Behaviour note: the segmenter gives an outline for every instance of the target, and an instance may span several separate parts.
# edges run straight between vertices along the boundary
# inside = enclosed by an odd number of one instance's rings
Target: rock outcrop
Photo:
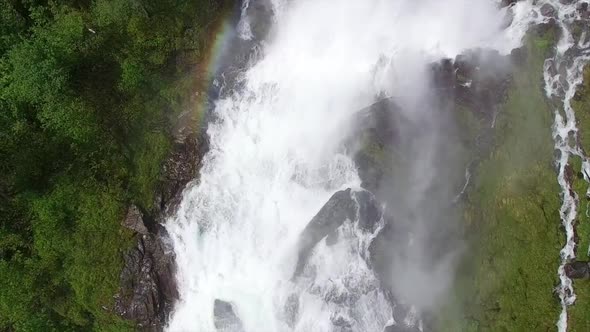
[[[399,112],[398,106],[389,98],[385,98],[364,109],[360,110],[357,115],[355,121],[356,128],[347,143],[352,151],[357,151],[354,155],[354,161],[358,168],[359,175],[362,182],[361,186],[366,189],[374,193],[378,192],[379,185],[386,174],[385,166],[379,160],[379,152],[383,151],[387,154],[391,154],[391,146],[399,139],[396,127],[401,121],[402,112]]]
[[[497,51],[485,50],[475,50],[459,55],[454,60],[448,59],[432,65],[432,75],[435,89],[439,91],[439,97],[447,99],[457,105],[467,107],[483,116],[492,117],[495,110],[495,106],[504,101],[506,94],[511,82],[510,72],[511,66],[509,57],[500,55]]]
[[[356,221],[361,229],[368,232],[373,232],[382,216],[380,207],[372,194],[367,191],[354,191],[347,189],[335,193],[313,218],[305,228],[300,236],[297,246],[298,256],[294,277],[300,275],[304,268],[308,258],[315,246],[323,239],[328,237],[327,242],[336,241],[336,230],[347,220]]]
[[[590,262],[580,261],[576,261],[565,265],[565,272],[568,277],[574,279],[590,279]]]
[[[188,135],[179,141],[176,141],[170,155],[166,160],[162,168],[162,174],[159,188],[156,193],[156,201],[155,203],[158,223],[162,221],[175,212],[181,199],[182,192],[188,183],[196,178],[201,165],[200,163],[203,155],[208,149],[208,142],[205,136],[192,133]]]
[[[235,312],[233,304],[215,298],[214,305],[214,326],[218,332],[244,332],[243,324],[240,319]]]
[[[124,318],[136,322],[139,327],[147,329],[158,330],[164,325],[168,314],[174,302],[178,297],[174,275],[174,258],[171,245],[167,242],[168,236],[163,226],[157,225],[158,230],[154,233],[139,235],[137,245],[124,256],[125,265],[120,277],[121,291],[116,297],[115,311]]]
[[[156,193],[156,201],[154,205],[154,210],[149,213],[144,213],[135,205],[130,206],[122,225],[135,232],[136,242],[135,246],[124,255],[124,265],[120,278],[120,289],[115,298],[115,312],[125,319],[135,322],[140,329],[150,331],[161,331],[165,325],[174,303],[178,298],[178,293],[175,276],[175,259],[173,250],[167,231],[160,223],[166,220],[170,215],[174,214],[180,202],[182,193],[187,184],[197,177],[201,159],[207,148],[205,137],[199,137],[195,134],[189,134],[177,141],[162,168],[161,180]]]
[[[144,235],[148,234],[148,229],[144,221],[144,215],[136,205],[132,204],[128,209],[126,216],[122,222],[122,226],[123,226],[137,233]]]

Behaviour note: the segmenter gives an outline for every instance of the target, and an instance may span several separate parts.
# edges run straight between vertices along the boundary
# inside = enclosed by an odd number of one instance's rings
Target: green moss
[[[542,70],[545,57],[547,36],[528,39],[527,45],[528,57],[526,65],[515,67],[512,86],[506,103],[496,120],[496,144],[489,158],[481,163],[475,178],[474,187],[468,194],[464,215],[468,237],[472,239],[466,258],[459,270],[453,297],[440,313],[438,324],[442,331],[553,331],[559,314],[559,303],[552,292],[558,280],[556,275],[562,238],[559,226],[559,189],[552,166],[553,144],[551,137],[552,113],[546,102],[542,89]]]
[[[590,311],[590,286],[588,280],[574,280],[573,284],[577,299],[574,305],[568,308],[568,331],[579,332],[583,332],[590,331],[590,319],[589,315]]]
[[[579,136],[582,146],[587,153],[590,152],[590,67],[587,66],[584,71],[584,83],[578,90],[572,102],[572,106],[575,111],[576,119],[579,130]]]
[[[573,179],[572,188],[577,194],[579,198],[578,214],[576,228],[579,239],[577,247],[576,258],[579,260],[589,260],[588,252],[590,245],[590,203],[586,198],[586,192],[588,188],[588,183],[583,179],[581,174],[582,160],[578,157],[572,156],[569,161],[574,173]],[[587,155],[590,147],[590,67],[586,67],[584,71],[584,84],[578,90],[572,104],[575,111],[579,133],[580,142]],[[577,298],[574,306],[569,308],[569,315],[570,331],[590,331],[590,317],[588,313],[590,312],[590,282],[586,280],[574,280],[574,288]]]
[[[162,163],[168,154],[170,147],[169,137],[160,132],[152,132],[143,136],[143,141],[140,145],[140,148],[133,161],[133,173],[131,179],[132,187],[134,191],[132,195],[133,199],[141,206],[148,211],[153,208],[155,191],[156,186],[160,178],[160,174]]]

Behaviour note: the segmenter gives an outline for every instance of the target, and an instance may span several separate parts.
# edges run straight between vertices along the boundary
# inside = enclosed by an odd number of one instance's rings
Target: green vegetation
[[[542,73],[543,63],[554,41],[553,31],[549,30],[541,36],[529,36],[526,44],[527,60],[525,64],[515,66],[512,85],[506,103],[497,118],[494,148],[486,160],[479,166],[474,182],[474,188],[469,192],[464,208],[464,217],[469,239],[467,257],[459,269],[456,285],[453,290],[453,297],[439,314],[438,325],[442,331],[553,331],[560,312],[559,302],[553,292],[557,282],[557,269],[559,262],[559,252],[563,241],[558,212],[560,206],[559,191],[555,172],[552,166],[553,148],[551,129],[553,115],[542,90]]]
[[[590,247],[590,208],[588,199],[586,199],[586,194],[588,187],[588,183],[584,180],[581,172],[582,160],[578,157],[571,157],[570,162],[573,172],[572,181],[572,188],[577,194],[579,198],[578,217],[576,230],[579,238],[576,255],[578,260],[589,260],[588,251]],[[584,71],[584,85],[578,88],[576,95],[572,103],[572,107],[574,108],[578,124],[580,142],[587,155],[590,150],[590,67],[586,67]],[[590,311],[590,282],[587,280],[574,280],[574,289],[577,295],[577,299],[575,305],[569,308],[570,328],[571,331],[590,331],[590,318],[588,314]]]
[[[104,331],[129,329],[130,325],[117,318],[112,309],[122,263],[122,252],[132,244],[132,233],[121,228],[120,223],[130,200],[150,211],[162,163],[170,147],[170,118],[180,111],[199,78],[188,74],[192,65],[186,58],[196,63],[205,49],[211,23],[222,9],[223,2],[208,0],[65,0],[0,0],[0,331]]]

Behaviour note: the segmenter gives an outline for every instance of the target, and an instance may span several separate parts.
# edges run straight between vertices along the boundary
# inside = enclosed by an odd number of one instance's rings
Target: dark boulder
[[[125,219],[124,218],[121,225],[131,230],[140,234],[144,235],[148,233],[148,229],[144,222],[144,216],[140,209],[136,205],[132,204],[128,209]]]
[[[297,246],[298,250],[298,259],[295,272],[295,276],[299,275],[303,270],[307,259],[311,252],[318,242],[331,233],[335,232],[347,219],[354,220],[356,204],[351,197],[351,189],[346,190],[335,193],[312,219],[305,228],[300,236]]]
[[[574,279],[590,279],[590,263],[583,261],[574,261],[576,262],[569,263],[565,265],[565,273],[567,277]]]
[[[353,193],[353,199],[355,200],[357,207],[357,220],[359,228],[366,232],[371,233],[375,231],[378,224],[382,217],[382,212],[381,208],[376,200],[374,195],[368,191],[364,190],[362,191],[358,191]]]
[[[395,252],[392,250],[393,246],[392,242],[394,237],[393,221],[388,221],[383,228],[371,243],[369,247],[369,255],[371,264],[378,278],[385,287],[390,288],[393,286],[393,277],[391,267],[391,263],[394,259]]]
[[[550,17],[556,17],[557,12],[556,11],[556,10],[552,5],[548,4],[543,4],[545,5],[541,6],[540,11],[543,16]]]
[[[163,165],[161,179],[156,197],[156,206],[159,213],[160,211],[160,220],[174,213],[180,202],[182,192],[188,183],[197,177],[203,155],[208,149],[208,143],[205,137],[194,134],[189,134],[180,141],[175,142],[171,152]]]
[[[508,10],[505,14],[502,21],[501,28],[502,29],[506,29],[509,27],[510,27],[514,20],[514,13],[512,10]]]
[[[332,236],[343,223],[347,220],[356,221],[360,229],[369,232],[373,232],[382,216],[381,209],[378,204],[373,195],[367,191],[353,191],[349,188],[335,193],[312,219],[305,228],[300,236],[297,246],[298,254],[298,259],[295,272],[294,277],[300,275],[304,268],[308,258],[316,245],[323,239],[329,235]]]
[[[343,331],[352,331],[352,328],[353,324],[348,318],[344,317],[341,315],[336,315],[330,318],[332,323],[338,330]]]
[[[457,56],[454,61],[452,66],[452,70],[454,74],[453,78],[441,82],[438,87],[440,91],[453,91],[454,95],[454,101],[457,105],[466,106],[478,112],[483,116],[490,117],[496,108],[494,106],[504,101],[510,82],[510,58],[502,56],[498,52],[489,50],[473,50]]]
[[[358,168],[359,176],[362,182],[361,187],[374,193],[378,191],[379,184],[381,183],[384,176],[388,176],[387,171],[388,166],[383,164],[384,160],[379,157],[392,155],[392,149],[395,143],[399,141],[399,134],[396,125],[402,122],[403,112],[399,112],[399,107],[393,102],[391,98],[384,98],[358,112],[355,119],[355,130],[350,137],[347,143],[349,149],[355,151],[354,156],[354,161]]]
[[[215,298],[214,305],[214,325],[217,331],[222,332],[240,332],[244,331],[243,325],[240,319],[235,312],[233,305],[231,303],[216,299]]]
[[[171,246],[168,242],[168,236],[164,228],[158,225],[158,232],[142,235],[138,235],[136,247],[129,251],[124,258],[125,263],[120,278],[120,290],[116,297],[115,311],[124,318],[136,322],[139,327],[145,328],[149,327],[159,330],[166,324],[167,316],[174,302],[178,297],[175,276],[175,266],[174,257]]]
[[[273,10],[271,1],[267,0],[261,0],[257,1],[250,1],[246,10],[246,16],[245,18],[248,22],[250,27],[250,31],[254,40],[258,41],[262,41],[267,37],[272,25]]]
[[[517,0],[503,0],[500,2],[500,6],[501,8],[511,6],[515,4],[519,1]]]
[[[545,23],[538,24],[530,28],[530,30],[534,36],[543,36],[547,34],[548,32],[553,31],[555,32],[555,40],[559,40],[557,39],[560,38],[561,31],[557,22],[555,18],[551,18]]]
[[[527,50],[523,47],[519,47],[521,48],[516,48],[511,51],[510,56],[511,61],[513,64],[521,66],[525,64],[527,59]]]

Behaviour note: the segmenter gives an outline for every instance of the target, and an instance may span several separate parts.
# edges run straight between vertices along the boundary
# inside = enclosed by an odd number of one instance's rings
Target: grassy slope
[[[581,159],[576,157],[569,161],[576,175],[573,180],[573,188],[580,198],[577,228],[579,239],[577,251],[577,259],[582,260],[588,260],[588,249],[590,245],[590,232],[589,201],[585,198],[588,185],[581,177]],[[576,113],[582,146],[588,155],[590,148],[590,67],[586,67],[584,75],[584,85],[578,89],[578,93],[572,104]],[[590,331],[590,282],[587,280],[574,280],[574,288],[577,295],[577,300],[574,306],[569,309],[571,331]]]
[[[512,87],[505,105],[497,120],[497,130],[495,147],[491,155],[479,167],[473,190],[469,193],[464,214],[467,230],[471,239],[469,257],[461,266],[453,297],[441,312],[439,324],[442,331],[553,331],[559,312],[559,305],[552,291],[557,282],[556,273],[562,237],[559,227],[559,190],[552,167],[553,145],[551,135],[552,113],[545,100],[542,89],[542,67],[551,34],[545,36],[530,38],[527,43],[528,57],[526,64],[515,67]]]

